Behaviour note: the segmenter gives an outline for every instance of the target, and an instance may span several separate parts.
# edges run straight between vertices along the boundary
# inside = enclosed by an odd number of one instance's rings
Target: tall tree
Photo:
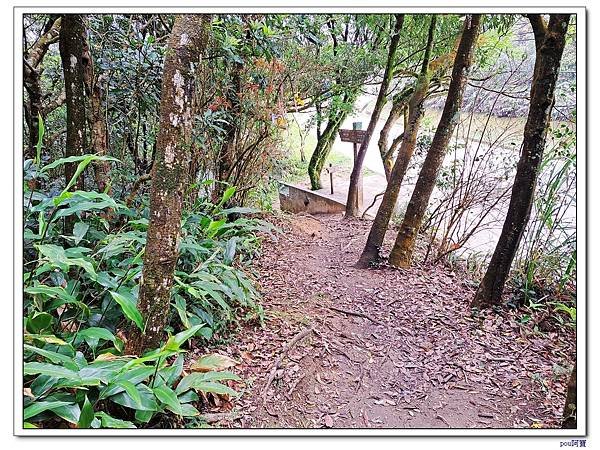
[[[195,104],[196,84],[194,73],[206,44],[209,15],[177,15],[168,43],[164,64],[160,111],[160,128],[157,140],[157,152],[153,170],[153,177],[150,198],[150,221],[147,234],[142,283],[140,289],[138,307],[144,319],[144,329],[133,328],[127,344],[128,351],[140,355],[146,348],[158,346],[164,334],[163,330],[167,320],[175,266],[178,256],[178,245],[181,229],[181,216],[184,192],[188,179]]]
[[[556,82],[559,74],[560,64],[565,44],[570,15],[564,14],[551,14],[548,22],[540,15],[528,15],[535,36],[536,59],[530,93],[530,103],[528,116],[524,130],[524,136],[521,153],[513,186],[508,210],[501,234],[487,270],[472,301],[472,306],[491,305],[500,303],[503,290],[516,252],[530,215],[538,175],[546,141],[546,135],[551,118]]]
[[[421,225],[441,166],[450,140],[458,121],[458,113],[461,106],[469,70],[472,62],[473,51],[478,35],[481,15],[466,15],[461,40],[454,61],[451,80],[443,112],[430,147],[424,162],[408,205],[394,245],[389,257],[389,262],[392,266],[405,267],[410,266],[416,238]]]
[[[409,116],[407,126],[403,133],[402,143],[392,170],[387,187],[368,236],[365,247],[357,263],[357,267],[367,267],[378,259],[388,226],[398,198],[400,187],[416,145],[418,131],[423,113],[423,103],[428,91],[430,81],[429,62],[433,44],[436,16],[432,15],[428,33],[427,43],[422,62],[420,73],[413,92],[408,103]]]
[[[84,152],[86,144],[86,121],[84,73],[86,63],[84,59],[84,37],[85,29],[82,15],[68,14],[62,17],[62,23],[60,32],[59,47],[64,77],[66,100],[66,147],[65,156],[81,156]],[[66,184],[70,181],[75,173],[77,163],[65,163],[65,172]],[[80,176],[74,186],[75,189],[83,189],[83,177]],[[66,224],[66,228],[69,232],[73,221],[69,220]]]
[[[321,189],[321,175],[324,165],[334,143],[339,130],[347,117],[352,110],[360,89],[367,73],[357,70],[346,58],[357,58],[361,56],[357,49],[362,48],[366,49],[367,40],[362,37],[360,33],[349,34],[348,30],[352,26],[359,30],[368,30],[368,26],[357,21],[357,17],[350,15],[331,15],[325,23],[328,34],[328,39],[331,43],[328,49],[331,53],[331,62],[336,66],[333,77],[323,80],[329,87],[315,99],[317,142],[308,164],[308,173],[311,184],[311,189],[316,190]],[[317,54],[323,57],[329,52],[321,51],[321,43],[317,42],[318,47]],[[322,130],[321,124],[326,119],[326,127]]]
[[[358,152],[351,175],[346,206],[346,217],[355,217],[359,215],[358,194],[358,185],[363,164],[370,141],[371,137],[379,119],[383,108],[387,100],[387,94],[393,75],[397,51],[400,38],[400,34],[404,20],[404,14],[395,14],[395,20],[394,33],[390,42],[387,61],[378,95],[365,135]]]
[[[427,21],[427,17],[416,17],[409,14],[410,26],[405,25],[403,35],[404,41],[399,45],[398,60],[393,75],[398,79],[400,90],[392,96],[392,106],[381,130],[378,142],[379,150],[387,181],[389,181],[396,153],[405,135],[401,133],[392,139],[391,135],[397,121],[403,116],[403,130],[408,128],[408,103],[412,94],[419,76],[418,70],[414,69],[415,60],[423,52],[427,44],[421,43],[422,30],[429,31],[422,25]],[[432,73],[429,90],[427,98],[445,93],[450,79],[450,73],[459,42],[460,35],[452,46],[452,40],[445,38],[439,39],[432,51],[429,69]],[[446,36],[454,33],[454,29],[458,24],[458,16],[444,16],[437,18],[437,30]],[[414,81],[407,83],[403,80],[414,78]]]
[[[240,123],[242,119],[241,96],[242,98],[242,77],[243,63],[236,61],[230,63],[231,84],[226,91],[228,100],[231,105],[231,118],[223,127],[225,131],[225,138],[224,142],[221,146],[220,153],[217,158],[216,175],[216,180],[228,180],[235,161],[235,149],[239,135]],[[225,183],[215,183],[213,194],[213,201],[216,205],[227,187]]]
[[[311,156],[308,166],[308,172],[311,183],[311,189],[316,190],[321,189],[321,175],[324,165],[334,143],[338,132],[346,118],[350,112],[351,107],[354,103],[357,96],[357,90],[350,90],[341,95],[341,103],[343,106],[338,110],[330,111],[330,116],[324,129],[319,135],[316,146]]]

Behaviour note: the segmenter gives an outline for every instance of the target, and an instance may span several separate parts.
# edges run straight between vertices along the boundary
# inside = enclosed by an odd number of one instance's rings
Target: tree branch
[[[49,102],[42,106],[41,113],[42,117],[46,117],[45,116],[53,111],[63,104],[64,104],[66,100],[66,96],[65,91],[62,91],[59,95]]]
[[[26,56],[26,62],[29,67],[33,69],[36,69],[44,57],[50,45],[54,43],[58,42],[60,34],[61,18],[58,18],[52,25],[47,32],[43,34],[40,38],[32,47]]]

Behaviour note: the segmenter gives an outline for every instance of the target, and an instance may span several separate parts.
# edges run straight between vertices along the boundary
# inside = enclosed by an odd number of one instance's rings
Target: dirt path
[[[235,369],[247,383],[243,393],[232,405],[241,417],[231,422],[223,421],[220,426],[251,427],[433,428],[512,427],[556,427],[560,416],[570,364],[572,334],[558,331],[540,333],[516,322],[520,312],[472,316],[468,303],[473,293],[473,282],[445,267],[416,267],[405,272],[388,268],[363,270],[352,267],[364,243],[370,222],[344,220],[338,216],[306,216],[298,215],[278,225],[285,231],[273,242],[265,242],[263,255],[256,263],[266,317],[265,327],[245,328],[230,347],[220,349],[242,362]],[[298,333],[311,327],[315,329],[284,354],[282,350]],[[282,361],[269,387],[264,390],[275,362],[279,357]]]

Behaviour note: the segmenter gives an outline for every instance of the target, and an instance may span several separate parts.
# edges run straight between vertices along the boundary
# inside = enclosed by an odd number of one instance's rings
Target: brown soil
[[[364,243],[370,222],[343,219],[339,216],[317,216],[298,215],[284,220],[277,225],[284,231],[273,242],[265,241],[262,257],[255,264],[262,293],[266,319],[264,327],[246,327],[230,347],[219,349],[242,362],[235,368],[246,384],[239,398],[232,402],[238,418],[219,422],[219,426],[247,427],[424,428],[469,428],[558,427],[572,361],[574,337],[572,330],[562,326],[553,332],[545,333],[534,330],[535,317],[526,326],[517,321],[525,312],[516,310],[473,314],[468,305],[474,291],[474,283],[464,274],[445,266],[416,266],[409,270],[394,270],[390,268],[357,269],[353,266]],[[315,329],[285,353],[284,348],[297,334],[311,327]],[[265,387],[278,357],[282,361],[269,387]],[[388,241],[394,237],[390,230]]]

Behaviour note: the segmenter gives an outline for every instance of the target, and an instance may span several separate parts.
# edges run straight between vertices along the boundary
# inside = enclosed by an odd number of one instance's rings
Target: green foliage
[[[225,14],[212,16],[207,52],[211,61],[200,75],[203,88],[200,93],[198,103],[204,105],[196,116],[194,138],[198,148],[202,148],[202,154],[197,157],[198,167],[191,173],[199,186],[208,174],[218,182],[212,185],[214,195],[221,195],[222,184],[232,184],[240,186],[226,202],[228,206],[252,204],[249,200],[255,190],[262,190],[269,181],[268,176],[271,168],[280,155],[278,144],[281,131],[286,125],[286,105],[294,96],[294,83],[282,54],[289,40],[289,31],[284,15],[238,15]]]
[[[273,227],[264,221],[243,216],[257,212],[249,208],[223,208],[235,191],[234,187],[225,188],[223,196],[216,204],[200,200],[182,217],[182,236],[173,292],[173,306],[169,331],[172,335],[162,346],[138,358],[124,353],[126,335],[131,327],[143,327],[142,317],[137,308],[137,302],[148,219],[107,194],[90,191],[31,191],[25,183],[24,261],[25,419],[30,426],[47,426],[67,421],[80,428],[129,428],[147,426],[160,415],[194,417],[200,414],[193,403],[198,400],[197,392],[235,395],[235,391],[219,381],[240,379],[229,372],[210,372],[190,378],[182,377],[184,344],[194,336],[208,342],[217,334],[222,337],[243,320],[262,320],[262,310],[258,302],[259,296],[245,268],[258,251],[260,242],[259,233],[273,233]],[[39,169],[35,162],[29,161],[30,179],[37,180],[65,162],[79,162],[81,168],[71,180],[71,186],[97,156],[85,156],[58,160]],[[74,218],[73,233],[64,233],[64,218]]]
[[[41,114],[38,113],[38,141],[36,145],[36,156],[34,162],[35,164],[39,165],[41,162],[41,151],[43,143],[43,137],[45,133],[45,129],[43,120]]]
[[[111,147],[128,149],[118,154],[122,164],[114,165],[111,175],[112,186],[124,186],[150,170],[152,162],[152,154],[159,127],[159,111],[163,64],[169,30],[173,22],[173,15],[115,14],[91,14],[86,16],[90,51],[93,57],[94,69],[99,85],[106,96],[106,117]]]
[[[160,348],[150,352],[141,358],[103,353],[91,361],[76,349],[75,342],[48,343],[46,339],[26,335],[26,340],[33,343],[25,345],[25,357],[24,372],[27,386],[25,400],[24,419],[30,423],[65,421],[82,428],[136,428],[150,422],[155,415],[168,413],[183,417],[200,416],[199,412],[191,403],[198,399],[197,392],[210,392],[235,396],[237,392],[218,381],[231,380],[240,381],[239,377],[229,372],[212,372],[182,376],[183,366],[183,351],[180,347],[204,325],[196,325],[172,337]],[[57,342],[61,341],[50,335]]]
[[[252,281],[244,271],[237,268],[247,265],[253,257],[257,255],[260,243],[257,233],[272,233],[275,229],[268,223],[255,218],[237,217],[234,221],[227,218],[258,212],[252,208],[236,207],[223,209],[223,204],[234,194],[235,189],[231,187],[225,190],[223,197],[217,205],[206,202],[199,201],[183,216],[180,253],[173,292],[173,304],[180,322],[184,327],[199,323],[206,323],[208,327],[200,330],[200,335],[207,338],[239,323],[239,318],[262,321],[262,309],[258,303],[258,295]]]

